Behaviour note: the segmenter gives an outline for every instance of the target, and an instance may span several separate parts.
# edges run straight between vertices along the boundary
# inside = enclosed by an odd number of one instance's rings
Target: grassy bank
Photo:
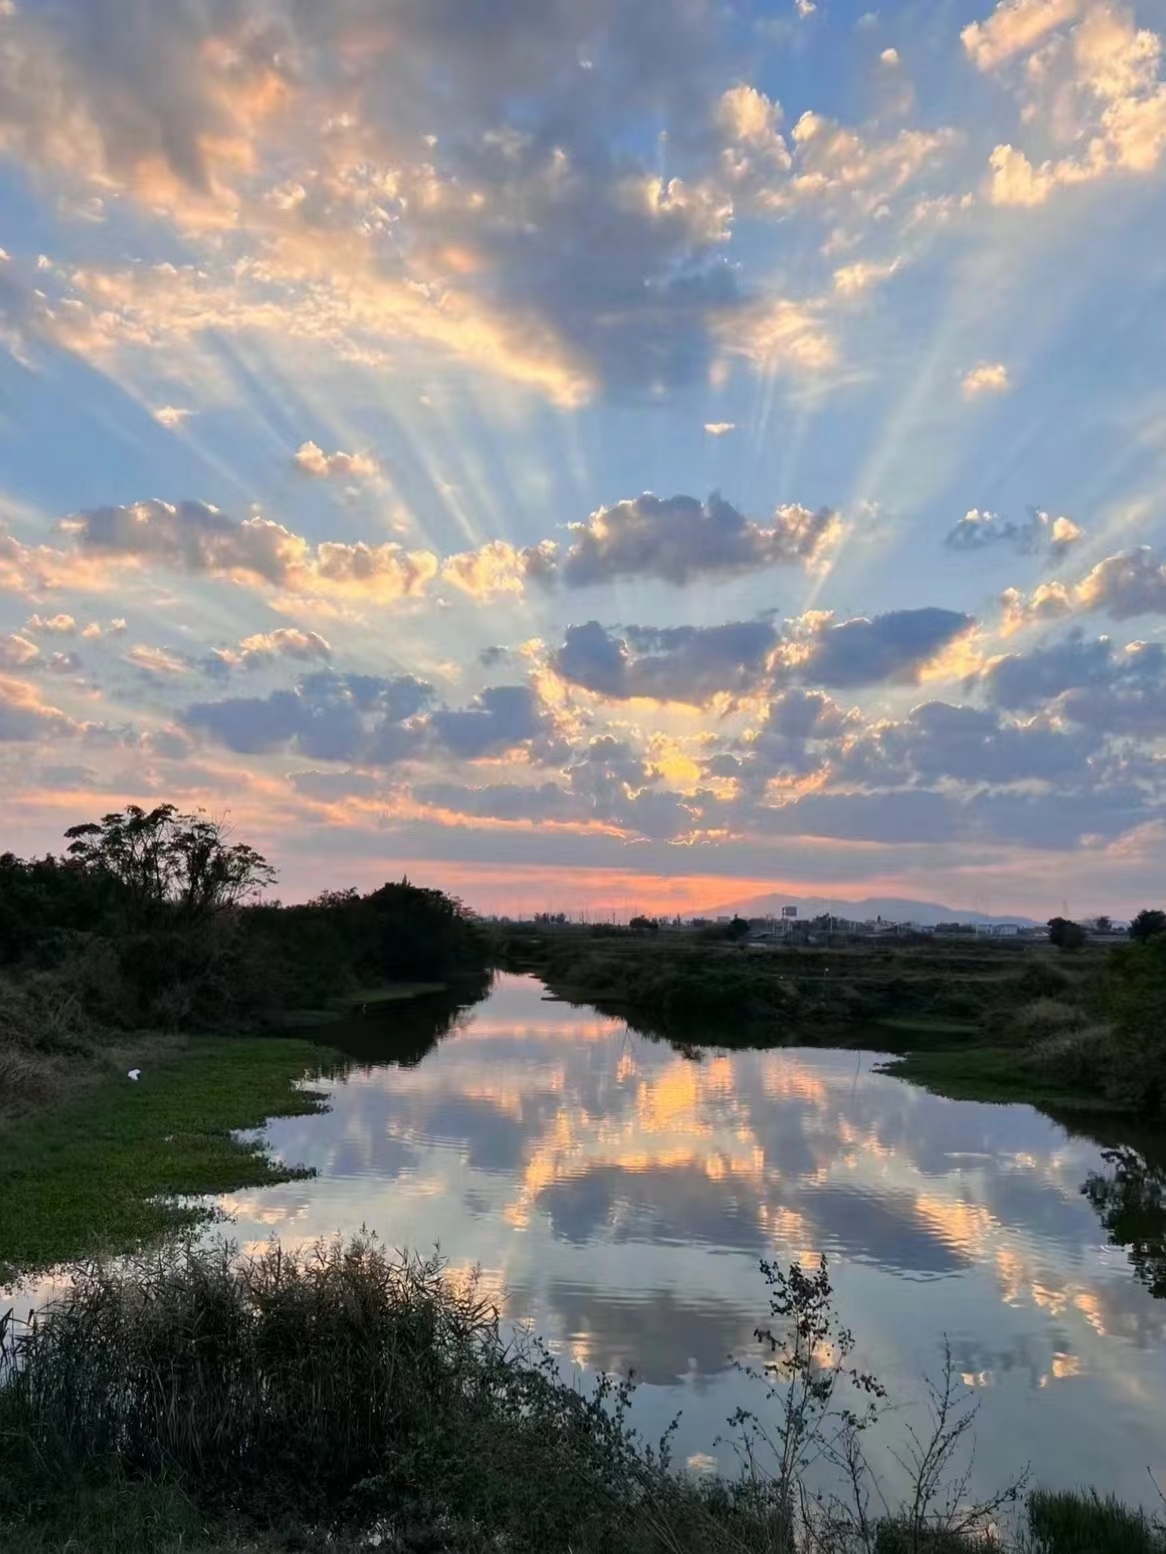
[[[233,1131],[257,1129],[272,1115],[300,1115],[320,1109],[320,1094],[295,1086],[300,1077],[338,1066],[339,1055],[314,1043],[280,1038],[153,1038],[136,1048],[127,1044],[120,1053],[142,1067],[142,1079],[130,1083],[124,1069],[103,1079],[92,1079],[52,1109],[0,1123],[0,1282],[99,1250],[125,1251],[163,1233],[182,1229],[205,1217],[205,1211],[180,1202],[183,1195],[222,1193],[289,1179],[297,1173],[274,1164],[258,1145],[238,1140]]]
[[[825,1266],[815,1275],[761,1268],[770,1286],[770,1312],[787,1318],[774,1336],[774,1372],[762,1408],[732,1420],[750,1464],[737,1479],[695,1478],[672,1468],[666,1440],[649,1449],[628,1425],[631,1385],[602,1379],[588,1396],[565,1384],[545,1350],[503,1340],[496,1312],[467,1281],[451,1281],[439,1262],[388,1254],[367,1240],[236,1262],[224,1249],[170,1250],[115,1269],[88,1266],[37,1325],[0,1333],[0,1545],[14,1553],[177,1554],[177,1550],[387,1548],[487,1554],[949,1554],[993,1550],[1051,1554],[1164,1554],[1163,1534],[1138,1513],[1090,1496],[1035,1494],[1024,1504],[1017,1485],[977,1505],[951,1492],[971,1446],[966,1409],[948,1386],[948,1411],[918,1443],[928,1453],[900,1507],[870,1512],[875,1484],[862,1452],[863,1431],[877,1427],[878,1384],[813,1357],[817,1334],[848,1344],[834,1321]],[[825,1449],[842,1470],[835,1499],[802,1496],[799,1464]]]

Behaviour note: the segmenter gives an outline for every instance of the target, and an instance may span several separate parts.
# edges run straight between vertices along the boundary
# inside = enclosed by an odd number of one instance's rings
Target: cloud
[[[444,4],[400,6],[391,17],[362,0],[339,0],[325,9],[225,0],[196,9],[164,8],[142,24],[134,0],[66,0],[52,11],[4,18],[0,150],[86,193],[128,197],[203,242],[213,270],[202,305],[162,289],[153,306],[159,328],[179,315],[193,332],[252,329],[326,339],[334,348],[358,335],[367,354],[388,357],[408,337],[573,405],[604,385],[634,391],[704,379],[720,315],[736,305],[736,275],[720,261],[732,203],[715,181],[716,160],[691,131],[726,70],[728,39],[722,18],[704,1],[643,0],[634,12],[613,0],[588,8],[553,4],[536,20],[526,0],[498,0],[486,29]],[[689,127],[676,141],[685,176],[659,178],[654,150],[634,150],[647,101],[661,122]],[[245,235],[256,262],[237,266],[213,247],[224,231]],[[91,322],[117,327],[120,310],[106,306]]]
[[[441,565],[440,579],[473,598],[485,600],[522,593],[528,581],[550,584],[555,574],[557,549],[553,541],[545,541],[536,546],[518,548],[505,541],[498,540],[487,543],[476,550],[452,556]]]
[[[775,509],[768,524],[751,521],[715,494],[706,504],[684,495],[662,500],[649,494],[597,510],[586,522],[567,525],[571,541],[564,554],[552,539],[521,548],[499,539],[443,560],[428,550],[407,550],[399,543],[324,541],[315,545],[276,521],[257,515],[239,521],[206,502],[153,500],[91,509],[64,519],[56,526],[66,548],[28,547],[0,532],[0,584],[28,593],[45,586],[102,587],[109,566],[156,567],[302,595],[388,601],[422,596],[437,579],[480,601],[521,594],[529,582],[550,587],[558,578],[573,589],[639,575],[681,585],[700,575],[733,575],[777,565],[819,566],[842,534],[837,512],[788,504]]]
[[[293,691],[278,690],[265,697],[235,698],[192,704],[180,715],[183,726],[209,735],[218,742],[239,753],[254,754],[283,750],[315,759],[384,764],[410,756],[421,748],[421,730],[411,721],[433,701],[432,687],[408,675],[389,679],[367,676],[337,675],[324,671],[306,677]]]
[[[760,731],[762,735],[773,734],[783,739],[799,741],[818,740],[837,737],[853,724],[856,714],[847,712],[822,692],[792,688],[785,691],[771,703]]]
[[[1046,552],[1059,559],[1082,537],[1083,530],[1066,516],[1055,517],[1038,509],[1030,509],[1028,522],[1020,524],[987,511],[972,508],[956,524],[946,537],[944,543],[950,549],[960,551],[979,550],[1000,545],[1008,546],[1024,556]]]
[[[0,742],[27,743],[44,738],[64,738],[82,735],[97,726],[78,723],[60,710],[44,702],[37,690],[25,681],[0,674]]]
[[[434,688],[410,675],[387,679],[322,671],[306,677],[294,690],[278,690],[266,697],[234,698],[191,704],[181,715],[182,724],[244,755],[281,751],[316,760],[328,760],[375,768],[445,754],[471,760],[503,753],[528,743],[545,731],[546,721],[534,691],[522,685],[484,689],[466,709],[433,708]]]
[[[213,673],[235,668],[254,669],[266,667],[280,659],[331,661],[332,647],[323,636],[314,631],[307,631],[296,628],[277,628],[270,632],[255,634],[244,639],[234,648],[214,650],[206,665]]]
[[[1005,722],[997,711],[931,700],[912,709],[906,720],[878,724],[852,742],[837,761],[836,778],[878,786],[929,785],[947,779],[970,785],[988,784],[999,786],[1037,780],[1054,783],[1078,780],[1086,771],[1086,762],[1098,743],[1093,737],[1054,726],[1047,718]]]
[[[1076,608],[1083,611],[1104,611],[1119,621],[1143,615],[1166,613],[1166,564],[1150,546],[1142,546],[1104,559],[1094,567],[1075,589]]]
[[[421,593],[438,571],[438,558],[425,551],[407,551],[395,542],[372,546],[328,541],[315,546],[278,523],[256,515],[240,522],[208,504],[191,500],[176,504],[153,500],[122,506],[91,509],[62,521],[57,528],[85,557],[165,566],[191,575],[211,575],[248,583],[262,583],[297,593],[354,595],[388,601]]]
[[[379,466],[374,458],[365,454],[351,454],[339,451],[328,455],[315,442],[305,441],[293,457],[293,466],[298,473],[312,478],[354,480],[375,477],[379,472]]]
[[[45,664],[47,672],[55,674],[77,674],[83,669],[83,662],[76,652],[63,653],[56,652],[51,654]]]
[[[73,616],[62,612],[48,618],[35,614],[25,623],[24,630],[33,634],[72,636],[77,633],[77,624]]]
[[[590,817],[589,806],[559,784],[548,781],[540,785],[518,784],[499,784],[477,787],[447,782],[415,785],[411,795],[418,803],[463,817],[515,823],[530,822],[579,822]]]
[[[189,662],[170,653],[165,650],[147,645],[135,645],[124,654],[124,661],[153,675],[180,676],[190,672],[191,666]]]
[[[980,676],[980,683],[990,703],[1013,712],[1044,707],[1068,689],[1108,683],[1112,673],[1113,645],[1105,638],[1089,640],[1077,632],[1059,643],[1035,649],[1028,653],[1007,655],[991,663]]]
[[[627,628],[617,637],[593,620],[584,625],[567,628],[563,644],[551,661],[556,672],[568,681],[614,701],[642,698],[704,706],[721,694],[743,694],[758,684],[779,641],[776,629],[766,621],[728,623],[718,627]]]
[[[793,659],[791,672],[803,682],[837,689],[888,682],[916,683],[922,670],[955,640],[972,629],[975,619],[960,612],[931,607],[888,612],[871,618],[856,618],[835,624],[830,620],[813,625],[807,649],[801,649]]]
[[[738,425],[733,422],[712,422],[704,424],[704,430],[707,434],[718,438],[736,430]]]
[[[1051,32],[1076,16],[1081,10],[1082,0],[998,0],[995,10],[985,22],[973,22],[962,29],[961,38],[966,52],[979,69],[986,71],[995,69],[1019,53],[1031,50]]]
[[[903,129],[892,135],[865,136],[857,129],[809,109],[800,116],[790,132],[793,166],[786,178],[772,182],[755,196],[757,205],[775,215],[800,208],[872,218],[887,210],[901,194],[948,158],[960,144],[961,136],[949,127],[933,130]]]
[[[1106,557],[1075,585],[1055,581],[1043,583],[1028,596],[1015,589],[1007,590],[1003,597],[1005,630],[1012,630],[1037,622],[1090,613],[1105,613],[1115,620],[1166,614],[1166,563],[1152,546],[1142,546]]]
[[[196,412],[190,409],[167,405],[156,408],[152,413],[155,420],[168,430],[177,431],[184,425],[186,421],[194,416]]]
[[[1137,26],[1131,10],[1099,0],[1048,0],[1042,5],[1028,3],[996,12],[1014,19],[1023,12],[1024,27],[1012,21],[1000,34],[1010,45],[1006,50],[983,47],[983,37],[973,28],[974,55],[983,68],[991,68],[1016,53],[1028,53],[1023,81],[1022,122],[1043,136],[1042,146],[1073,144],[1074,151],[1034,162],[1025,150],[1005,142],[995,147],[989,160],[988,197],[995,205],[1029,207],[1043,205],[1055,191],[1118,175],[1146,175],[1159,168],[1166,145],[1166,84],[1158,74],[1163,50],[1160,35]],[[1050,31],[1072,20],[1077,24],[1035,49]]]
[[[989,394],[998,394],[1007,392],[1011,386],[1007,367],[1001,362],[990,363],[984,362],[969,370],[960,381],[965,399],[974,399]]]
[[[995,661],[981,676],[981,687],[992,704],[1011,710],[1038,709],[1066,724],[1076,725],[1095,734],[1154,739],[1166,734],[1166,645],[1139,641],[1120,648],[1105,637],[1089,639],[1077,631],[1058,643]]]
[[[545,730],[545,719],[534,691],[526,686],[506,686],[487,689],[480,693],[469,708],[458,710],[438,710],[429,717],[429,728],[442,747],[457,758],[474,759],[502,753],[532,740]]]
[[[665,500],[648,493],[598,510],[584,523],[570,525],[571,543],[560,568],[563,581],[573,589],[629,577],[654,578],[680,586],[704,575],[733,575],[780,565],[815,566],[838,539],[841,527],[837,512],[824,507],[815,511],[792,503],[775,509],[768,525],[750,520],[715,493],[706,503],[682,494]]]
[[[786,376],[811,377],[833,368],[839,360],[838,343],[831,328],[823,319],[823,303],[816,301],[798,301],[783,297],[762,297],[747,302],[731,314],[726,314],[718,327],[720,343],[727,356],[744,358],[768,377]]]
[[[881,51],[879,56],[880,62],[890,67],[896,67],[900,62],[900,57],[898,52],[894,47],[889,47]]]
[[[871,261],[858,261],[836,269],[833,275],[834,290],[842,297],[858,296],[898,272],[903,262],[899,256],[892,260],[880,263]]]
[[[35,662],[40,657],[40,649],[35,643],[17,634],[0,635],[0,668],[8,669],[23,668]]]

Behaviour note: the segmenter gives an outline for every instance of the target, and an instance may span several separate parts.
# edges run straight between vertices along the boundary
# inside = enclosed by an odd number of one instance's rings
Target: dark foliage
[[[1081,1190],[1096,1211],[1112,1244],[1126,1248],[1134,1271],[1156,1299],[1166,1298],[1166,1172],[1160,1164],[1153,1164],[1133,1149],[1123,1146],[1102,1151],[1109,1170],[1090,1174]]]
[[[1048,921],[1049,942],[1061,949],[1069,951],[1080,949],[1086,941],[1086,930],[1078,923],[1059,916]]]
[[[221,823],[164,805],[148,813],[137,806],[72,829],[67,857],[22,860],[9,853],[0,858],[0,964],[18,984],[37,973],[54,970],[84,1014],[100,1027],[204,1030],[259,1025],[289,1009],[324,1008],[358,989],[396,982],[481,982],[491,951],[484,931],[459,901],[401,880],[362,896],[356,890],[332,891],[305,905],[256,904],[251,898],[276,877],[265,858],[245,843],[232,842]]]
[[[1166,912],[1159,909],[1143,909],[1132,921],[1129,928],[1129,938],[1136,942],[1142,942],[1166,933]]]

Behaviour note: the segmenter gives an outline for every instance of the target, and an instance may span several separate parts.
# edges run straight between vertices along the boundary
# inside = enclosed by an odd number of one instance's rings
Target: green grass
[[[932,1036],[945,1038],[966,1036],[975,1037],[981,1033],[981,1027],[973,1022],[921,1017],[894,1016],[881,1019],[876,1022],[879,1028],[897,1033],[914,1035],[922,1037]]]
[[[292,1087],[301,1076],[325,1071],[340,1061],[332,1051],[302,1039],[209,1037],[151,1043],[151,1057],[138,1084],[121,1077],[95,1085],[57,1107],[13,1120],[0,1127],[0,1282],[100,1250],[126,1251],[161,1233],[187,1226],[206,1216],[206,1211],[173,1201],[180,1195],[227,1192],[289,1179],[301,1173],[275,1165],[255,1143],[236,1140],[232,1131],[258,1128],[272,1115],[302,1115],[322,1109],[319,1093]]]
[[[1023,1103],[1100,1111],[1120,1108],[1108,1106],[1094,1095],[1050,1084],[1025,1071],[1019,1061],[1019,1049],[998,1047],[971,1047],[954,1049],[914,1050],[883,1066],[881,1072],[906,1080],[932,1092],[952,1099],[1004,1103]]]
[[[1164,1554],[1166,1543],[1161,1527],[1152,1523],[1142,1512],[1124,1506],[1110,1496],[1104,1498],[1093,1492],[1055,1493],[1037,1491],[1031,1496],[1028,1507],[1029,1525],[1040,1554],[1114,1554]]]

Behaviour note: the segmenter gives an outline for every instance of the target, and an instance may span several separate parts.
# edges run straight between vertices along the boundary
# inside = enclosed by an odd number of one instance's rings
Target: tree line
[[[11,853],[0,855],[0,975],[19,985],[55,978],[96,1021],[121,1027],[220,1028],[236,1023],[253,1026],[284,1010],[324,1006],[354,989],[393,981],[438,982],[484,978],[490,955],[486,931],[460,900],[402,879],[363,894],[354,889],[327,890],[305,904],[289,905],[259,899],[276,881],[276,871],[259,851],[232,836],[228,825],[201,812],[183,813],[170,803],[148,810],[135,805],[67,830],[64,853],[25,860]]]

